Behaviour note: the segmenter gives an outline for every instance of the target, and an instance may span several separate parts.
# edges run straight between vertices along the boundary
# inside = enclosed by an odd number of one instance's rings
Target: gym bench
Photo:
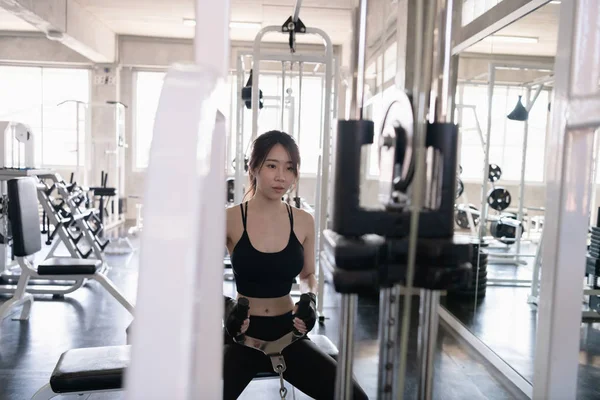
[[[130,360],[130,344],[120,346],[113,346],[73,349],[65,352],[61,355],[48,384],[44,385],[32,398],[32,400],[47,400],[63,394],[76,394],[81,395],[102,392],[118,391],[123,390],[123,381],[125,370]],[[332,342],[324,335],[309,335],[310,339],[327,354],[337,360],[338,350]],[[254,379],[261,379],[280,378],[274,371],[259,372]]]

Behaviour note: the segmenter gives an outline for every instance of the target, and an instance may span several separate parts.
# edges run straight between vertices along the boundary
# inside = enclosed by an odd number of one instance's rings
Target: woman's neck
[[[272,210],[282,206],[282,202],[281,199],[270,199],[263,195],[259,192],[257,192],[250,201],[255,209],[261,212],[264,211],[272,211]]]

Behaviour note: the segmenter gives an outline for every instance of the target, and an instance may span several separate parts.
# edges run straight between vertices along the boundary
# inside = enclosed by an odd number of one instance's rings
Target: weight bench
[[[47,400],[63,394],[76,394],[80,395],[93,393],[117,391],[123,390],[123,379],[125,370],[130,360],[130,345],[112,346],[76,349],[68,350],[61,355],[48,384],[44,385],[32,398],[32,400]],[[309,335],[310,339],[321,349],[336,360],[338,355],[338,350],[332,342],[324,335]],[[257,373],[256,379],[280,378],[274,371]]]
[[[16,258],[21,270],[16,289],[12,297],[0,306],[0,322],[14,307],[23,306],[19,320],[28,320],[33,299],[32,293],[39,293],[32,289],[28,290],[27,286],[31,278],[47,280],[68,281],[75,281],[75,284],[66,289],[53,292],[57,294],[67,294],[81,287],[85,279],[96,280],[121,304],[132,314],[134,309],[116,287],[100,270],[102,264],[101,260],[63,257],[52,257],[45,260],[36,267],[27,259],[41,250],[41,235],[36,182],[34,178],[29,178],[12,179],[7,182],[8,202],[9,200],[8,214],[13,236],[13,254]]]

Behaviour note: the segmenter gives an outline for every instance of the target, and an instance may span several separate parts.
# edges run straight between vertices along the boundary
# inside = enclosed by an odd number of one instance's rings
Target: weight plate
[[[491,190],[488,194],[487,199],[489,206],[495,210],[502,211],[509,207],[511,202],[511,196],[509,192],[505,189],[501,187],[496,187]]]
[[[456,195],[455,198],[457,199],[463,194],[464,190],[464,185],[461,179],[457,177]]]
[[[489,166],[488,173],[488,178],[490,182],[495,182],[499,180],[502,174],[502,170],[501,169],[498,165],[494,164],[490,164]]]
[[[410,100],[405,92],[401,90],[395,90],[393,94],[394,97],[389,104],[381,124],[379,143],[379,155],[380,181],[391,187],[393,184],[393,190],[404,192],[412,180],[414,173],[414,166],[413,151],[416,138],[413,133],[414,123],[413,109]]]

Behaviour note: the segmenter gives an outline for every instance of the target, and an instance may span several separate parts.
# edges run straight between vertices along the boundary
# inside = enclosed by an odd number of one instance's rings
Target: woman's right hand
[[[249,327],[250,321],[250,319],[248,318],[246,319],[245,319],[241,326],[240,334],[245,334]]]

